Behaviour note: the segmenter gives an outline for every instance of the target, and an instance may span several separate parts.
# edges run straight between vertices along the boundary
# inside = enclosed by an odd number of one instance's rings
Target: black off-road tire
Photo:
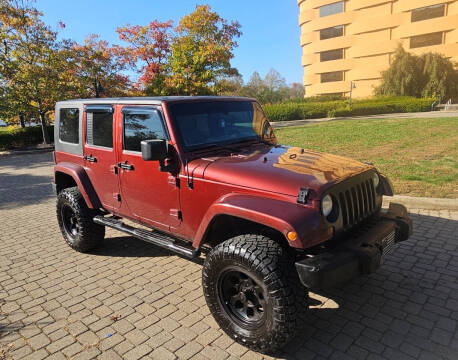
[[[255,351],[271,354],[282,348],[295,335],[297,314],[299,305],[296,301],[296,295],[300,292],[298,276],[294,268],[294,261],[278,243],[264,235],[251,234],[234,237],[218,245],[208,253],[204,263],[202,279],[205,298],[210,311],[219,325],[228,335],[241,344]],[[247,275],[256,286],[255,292],[261,291],[263,296],[258,296],[259,304],[263,303],[260,309],[250,312],[256,316],[261,313],[264,320],[252,325],[243,323],[237,314],[244,311],[238,309],[241,304],[230,305],[235,301],[227,294],[238,293],[240,287],[231,288],[227,290],[226,278],[239,271]],[[235,295],[238,300],[242,296],[242,301],[252,297],[250,292],[242,295]],[[235,282],[234,277],[229,280]],[[254,302],[250,301],[251,307]]]
[[[59,226],[65,241],[73,249],[80,252],[87,252],[93,249],[103,241],[105,234],[105,227],[94,223],[92,218],[97,215],[96,211],[89,209],[78,187],[74,187],[64,189],[58,194],[56,210]],[[70,215],[73,220],[70,225],[66,220]]]

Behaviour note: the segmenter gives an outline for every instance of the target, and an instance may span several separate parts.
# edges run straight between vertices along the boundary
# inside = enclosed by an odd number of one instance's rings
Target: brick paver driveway
[[[142,357],[162,359],[177,358],[261,358],[259,354],[248,351],[223,334],[209,314],[201,290],[201,265],[175,256],[114,231],[108,231],[104,245],[92,254],[80,254],[70,249],[62,239],[55,218],[55,202],[50,185],[52,170],[51,153],[42,154],[0,157],[0,358],[30,359],[55,358],[71,358],[136,359]],[[415,227],[414,237],[397,247],[396,253],[388,256],[382,268],[375,274],[358,279],[343,287],[327,293],[311,294],[311,309],[300,316],[302,325],[297,337],[279,357],[305,359],[458,359],[458,220],[458,213],[412,210]]]

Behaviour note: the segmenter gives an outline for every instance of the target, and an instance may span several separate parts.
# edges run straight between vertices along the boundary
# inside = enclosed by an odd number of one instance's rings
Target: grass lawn
[[[366,120],[347,120],[278,129],[275,132],[280,143],[293,146],[297,146],[344,156],[373,163],[380,171],[388,176],[394,185],[395,193],[413,196],[419,196],[449,198],[458,198],[458,118],[437,118],[433,119],[388,119]]]

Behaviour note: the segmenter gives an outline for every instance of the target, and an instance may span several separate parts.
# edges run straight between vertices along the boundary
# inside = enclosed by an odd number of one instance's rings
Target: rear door
[[[94,188],[104,208],[108,210],[113,210],[119,207],[120,196],[119,193],[119,186],[116,163],[116,153],[114,145],[113,147],[115,134],[113,120],[113,105],[87,105],[85,108],[85,136],[83,156],[84,162],[84,166]]]
[[[126,202],[130,213],[139,220],[160,229],[169,230],[180,225],[181,219],[179,208],[179,194],[176,179],[170,173],[159,171],[159,161],[143,161],[141,151],[141,140],[168,139],[168,133],[161,113],[157,107],[125,106],[122,109],[122,136],[117,139],[122,141],[122,147],[118,155],[121,191],[124,206]]]

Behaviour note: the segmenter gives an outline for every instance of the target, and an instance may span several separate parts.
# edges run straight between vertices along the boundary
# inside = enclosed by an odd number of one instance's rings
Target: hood
[[[246,154],[227,156],[202,158],[193,162],[193,177],[201,177],[207,180],[214,181],[288,195],[297,197],[300,187],[306,187],[313,190],[319,195],[330,186],[357,174],[373,169],[373,166],[344,157],[307,150],[295,147],[269,147]]]

